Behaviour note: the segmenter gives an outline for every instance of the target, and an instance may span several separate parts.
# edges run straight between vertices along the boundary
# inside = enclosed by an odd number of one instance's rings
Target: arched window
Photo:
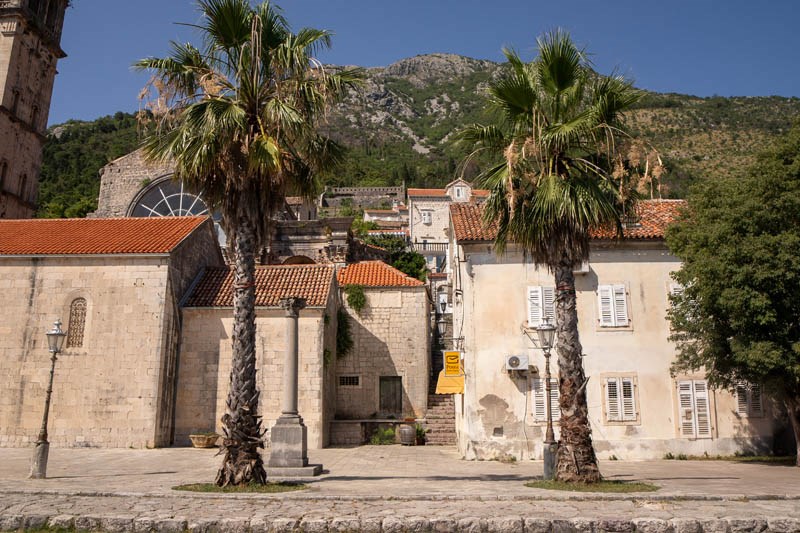
[[[39,114],[39,110],[38,106],[34,105],[32,108],[31,115],[31,121],[30,125],[34,130],[38,131]]]
[[[23,174],[21,177],[19,185],[18,193],[18,197],[21,199],[25,199],[26,197],[27,181],[27,174]]]
[[[20,98],[20,94],[19,90],[16,89],[12,91],[12,99],[13,97],[11,111],[12,115],[16,116],[18,111],[19,104]]]
[[[69,320],[66,343],[66,348],[78,347],[82,347],[83,343],[87,305],[85,298],[77,298],[72,301],[70,307]]]

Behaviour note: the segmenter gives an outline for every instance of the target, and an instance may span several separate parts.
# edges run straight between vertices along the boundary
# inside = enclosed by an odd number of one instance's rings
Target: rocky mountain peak
[[[384,68],[382,74],[386,76],[408,78],[412,83],[416,81],[426,83],[436,80],[463,77],[478,71],[491,71],[500,65],[491,61],[474,59],[454,54],[434,53],[403,59]]]

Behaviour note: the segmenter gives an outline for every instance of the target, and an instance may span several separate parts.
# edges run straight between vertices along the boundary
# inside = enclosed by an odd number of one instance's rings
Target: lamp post
[[[557,444],[555,440],[552,422],[552,408],[550,359],[550,352],[552,348],[556,329],[555,325],[551,324],[546,317],[536,328],[538,336],[539,346],[543,351],[545,359],[545,385],[547,420],[543,457],[544,461],[544,470],[543,477],[547,480],[553,479],[557,454]]]
[[[51,366],[48,387],[46,391],[46,395],[45,406],[41,428],[35,445],[30,474],[30,479],[42,479],[46,477],[46,473],[49,451],[49,447],[47,426],[53,383],[55,365],[57,358],[57,354],[61,351],[66,334],[61,328],[61,323],[58,319],[54,324],[53,328],[46,333],[49,350],[51,354]]]

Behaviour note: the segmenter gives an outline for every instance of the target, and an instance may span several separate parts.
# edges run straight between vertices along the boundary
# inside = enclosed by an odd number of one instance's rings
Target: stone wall
[[[33,216],[38,192],[38,182],[42,158],[42,147],[44,143],[57,60],[64,54],[57,45],[44,46],[38,33],[20,11],[8,8],[0,18],[0,173],[5,173],[5,179],[0,174],[0,218],[29,218]],[[61,13],[55,23],[59,34],[64,10],[61,6]]]
[[[0,322],[0,420],[0,446],[23,446],[35,441],[40,427],[50,365],[45,333],[59,317],[64,323],[63,329],[69,329],[70,305],[75,298],[86,298],[87,308],[83,346],[66,348],[57,360],[49,423],[50,441],[54,446],[151,447],[164,440],[156,432],[160,374],[162,366],[162,341],[168,278],[168,257],[140,258],[110,256],[105,258],[44,258],[0,260],[0,289],[5,301]]]
[[[171,175],[175,168],[171,165],[149,163],[145,161],[141,149],[114,160],[100,170],[101,185],[98,200],[98,209],[88,216],[98,218],[129,216],[128,212],[132,203],[144,187],[153,181],[166,175]]]
[[[422,418],[426,414],[429,373],[429,305],[425,287],[403,288],[365,288],[367,303],[359,314],[346,305],[354,345],[349,354],[336,360],[337,387],[336,418],[347,419],[370,418],[380,414],[379,385],[381,376],[400,376],[402,380],[402,415]],[[343,385],[340,381],[341,376],[359,376],[359,385]]]
[[[188,434],[215,431],[222,434],[221,417],[226,413],[226,401],[229,388],[232,351],[231,337],[233,320],[231,308],[183,308],[183,323],[178,378],[179,383],[176,413],[176,445],[189,445]],[[327,419],[323,400],[325,396],[325,347],[334,337],[326,336],[325,309],[305,309],[300,312],[299,327],[299,382],[298,407],[308,429],[308,448],[321,448],[328,444]],[[261,392],[260,412],[263,417],[263,429],[271,428],[280,414],[286,334],[286,313],[279,309],[258,308],[256,321],[257,335],[257,382]]]

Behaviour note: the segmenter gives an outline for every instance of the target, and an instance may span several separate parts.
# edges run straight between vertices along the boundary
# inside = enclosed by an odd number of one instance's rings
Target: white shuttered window
[[[678,390],[680,436],[687,438],[711,438],[711,418],[708,386],[706,380],[682,380],[677,382]]]
[[[598,285],[599,323],[601,327],[625,327],[629,325],[629,319],[627,302],[626,287],[622,284],[616,284],[612,285]]]
[[[607,421],[612,422],[636,421],[637,417],[635,395],[635,387],[633,377],[608,377],[605,382],[606,410]]]
[[[544,378],[533,378],[531,382],[534,420],[538,422],[546,422],[547,418],[546,413],[546,383]],[[553,421],[559,421],[560,415],[558,381],[556,378],[551,378],[551,411]]]
[[[759,417],[763,416],[763,406],[760,388],[759,384],[751,384],[744,382],[740,382],[736,387],[737,412],[740,416]]]
[[[540,325],[543,321],[545,316],[551,324],[555,324],[555,290],[553,287],[533,286],[529,286],[527,299],[528,307],[528,327],[534,327]]]

